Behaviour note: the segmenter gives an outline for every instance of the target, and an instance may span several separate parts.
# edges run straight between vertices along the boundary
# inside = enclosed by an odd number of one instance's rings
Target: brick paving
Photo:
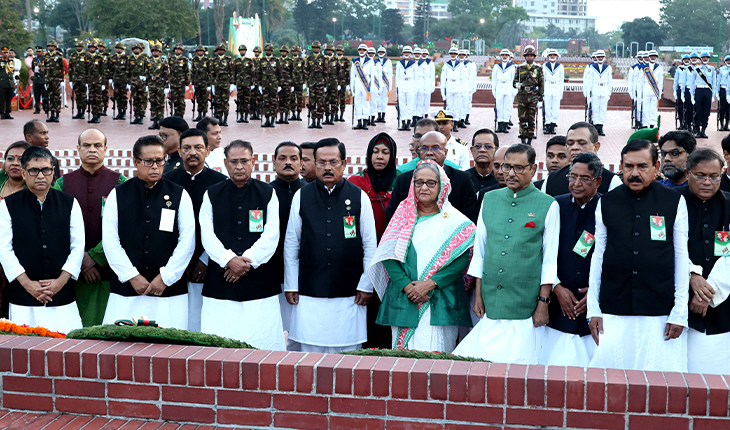
[[[240,427],[218,427],[209,425],[183,424],[160,421],[152,421],[129,419],[119,419],[49,413],[28,413],[16,411],[0,411],[0,428],[5,430],[111,430],[212,430],[220,428],[244,430]]]

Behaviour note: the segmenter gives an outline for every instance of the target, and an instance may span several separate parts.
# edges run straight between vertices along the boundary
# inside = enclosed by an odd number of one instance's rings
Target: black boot
[[[104,109],[103,107],[103,111],[98,115],[103,116],[107,116],[107,109],[108,109],[106,106]]]
[[[242,122],[245,123],[249,123],[249,119],[248,118],[249,114],[248,113],[244,113],[243,115]]]
[[[282,124],[286,123],[284,121],[284,114],[282,113],[280,113],[280,116],[278,121],[276,121],[276,124]]]
[[[226,114],[221,116],[222,120],[220,124],[222,126],[228,127],[227,119],[228,115],[226,112]]]
[[[54,123],[58,123],[59,121],[59,116],[60,112],[51,112],[51,118],[52,118]]]
[[[700,138],[707,139],[708,137],[706,133],[706,130],[707,126],[702,126],[700,134]]]
[[[151,126],[148,127],[148,129],[153,130],[158,130],[159,128],[158,120],[156,118],[151,120],[153,121],[153,122]]]
[[[376,126],[375,121],[376,123],[375,118],[375,116],[371,116],[370,119],[369,125],[373,127],[375,127]]]
[[[527,144],[527,138],[521,137],[520,136],[520,140],[522,144]]]
[[[237,117],[236,122],[239,123],[243,123],[244,121],[244,117],[243,113],[238,113],[237,111]]]
[[[193,119],[194,122],[200,121],[202,118],[202,113],[200,112],[197,113],[199,114],[195,117]]]
[[[95,124],[100,123],[100,114],[95,113],[89,121],[88,119],[88,123],[92,123]]]
[[[291,121],[295,121],[297,120],[296,117],[296,112],[292,112],[291,115],[292,116],[288,119]]]
[[[693,135],[695,138],[699,138],[701,137],[699,127],[696,125],[694,125],[693,128]]]
[[[298,111],[297,113],[296,120],[298,121],[302,121],[301,116],[301,111]]]
[[[316,120],[314,119],[312,119],[308,127],[310,129],[312,129],[316,128]]]
[[[529,138],[526,139],[526,144],[531,146],[532,138],[531,137]]]
[[[601,124],[597,124],[596,127],[597,131],[600,136],[605,136],[605,134],[603,130],[603,125]]]
[[[320,118],[316,120],[316,127],[314,128],[321,129],[322,129],[321,120],[321,118]]]
[[[134,118],[131,122],[130,120],[130,124],[137,125],[137,124],[141,124],[141,118],[137,115],[135,113]]]
[[[51,123],[56,122],[55,119],[55,112],[51,112],[49,117],[46,121],[47,123]],[[4,114],[0,114],[0,119],[4,119]]]
[[[33,113],[36,114],[40,114],[40,107],[36,107]]]
[[[405,131],[406,123],[405,121],[400,121],[401,125],[398,128],[399,131]]]
[[[453,121],[453,125],[452,132],[457,132],[459,131],[458,126],[458,121]]]
[[[122,109],[120,112],[119,117],[118,119],[122,120],[126,120],[126,109]]]
[[[73,119],[83,119],[85,116],[85,109],[79,109],[76,115],[71,118]]]
[[[470,121],[469,120],[469,116],[471,115],[467,114],[464,122],[467,125],[471,125]]]
[[[410,125],[411,127],[411,121],[409,120],[406,121],[406,126],[405,130],[407,131],[411,131]]]
[[[463,120],[459,120],[459,126],[462,128],[466,128],[466,125],[464,120],[462,119]]]
[[[261,127],[264,128],[268,128],[269,126],[269,121],[268,116],[265,121],[262,122]]]

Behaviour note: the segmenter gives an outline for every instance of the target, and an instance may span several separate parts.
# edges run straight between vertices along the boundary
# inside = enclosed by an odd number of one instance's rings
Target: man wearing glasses
[[[9,301],[9,315],[14,323],[32,326],[43,326],[49,329],[66,333],[82,326],[76,302],[75,284],[80,272],[84,253],[84,221],[79,204],[73,196],[51,188],[53,178],[52,155],[46,148],[30,146],[21,157],[22,173],[27,188],[15,193],[0,201],[0,228],[3,233],[0,239],[0,263],[9,282],[6,293]]]
[[[659,139],[658,144],[662,163],[661,168],[661,172],[666,178],[658,182],[671,188],[688,185],[688,176],[684,167],[688,157],[696,149],[696,140],[693,135],[687,131],[672,131],[667,133]]]
[[[531,182],[537,170],[534,147],[524,144],[514,144],[506,150],[504,163],[500,166],[506,177],[507,188],[486,192],[478,221],[473,256],[467,273],[477,280],[473,310],[480,321],[454,351],[455,355],[467,356],[502,363],[537,364],[548,315],[551,287],[557,283],[557,260],[560,230],[559,206],[552,197],[540,192]]]
[[[499,145],[499,139],[495,132],[485,128],[476,131],[473,136],[471,150],[472,156],[475,162],[475,166],[466,170],[466,173],[470,175],[476,193],[486,188],[496,188],[499,184],[495,178],[493,162],[495,152]]]
[[[412,160],[397,167],[398,174],[401,174],[405,172],[413,171],[417,165],[421,160],[418,155],[417,149],[420,144],[420,141],[424,134],[430,131],[439,131],[439,124],[431,118],[425,118],[420,120],[415,124],[413,126],[413,133],[411,141],[409,145],[409,150],[413,158]],[[456,169],[460,169],[459,165],[447,159],[446,159],[444,164]]]
[[[602,181],[603,166],[601,161],[594,153],[582,153],[577,155],[571,164],[568,176],[570,193],[555,198],[560,208],[560,236],[557,261],[557,271],[559,282],[553,287],[549,308],[549,322],[545,330],[545,336],[539,360],[540,364],[586,367],[593,355],[595,348],[595,343],[591,337],[586,316],[586,296],[595,232],[595,210],[601,195],[597,190]]]
[[[683,332],[688,323],[689,282],[688,231],[688,214],[685,199],[681,194],[656,183],[655,177],[659,164],[657,148],[649,140],[633,139],[621,150],[621,166],[624,185],[601,196],[596,209],[596,234],[590,272],[587,307],[590,331],[597,345],[590,367],[687,372],[687,337]]]
[[[188,329],[187,267],[195,249],[195,224],[193,204],[187,192],[180,186],[162,177],[165,161],[165,144],[157,135],[139,137],[133,148],[133,161],[138,176],[112,189],[106,201],[102,221],[102,242],[107,260],[113,271],[109,298],[103,324],[112,324],[119,319],[143,316],[153,318],[161,327]]]
[[[687,158],[688,186],[682,190],[682,194],[686,200],[689,220],[689,232],[688,249],[690,262],[689,323],[687,338],[688,361],[687,366],[689,372],[697,373],[730,374],[730,302],[724,300],[730,295],[730,268],[728,261],[730,240],[730,194],[719,189],[723,171],[724,159],[712,149],[702,149],[694,150]]]
[[[321,352],[330,353],[360,349],[362,343],[367,342],[367,305],[372,298],[373,288],[365,272],[377,248],[375,223],[370,200],[366,193],[342,177],[346,166],[346,146],[333,137],[319,141],[314,151],[317,179],[302,187],[293,197],[284,246],[285,273],[284,290],[288,303],[293,305],[290,326],[289,337],[294,343],[292,348],[307,352]]]
[[[205,194],[200,211],[200,226],[203,245],[209,257],[208,271],[202,292],[201,331],[247,342],[257,348],[271,350],[286,350],[278,295],[282,293],[277,271],[278,266],[270,261],[278,246],[280,234],[279,225],[279,202],[274,188],[270,185],[251,177],[254,166],[254,156],[251,144],[247,141],[233,140],[225,149],[225,164],[230,179],[211,186]]]

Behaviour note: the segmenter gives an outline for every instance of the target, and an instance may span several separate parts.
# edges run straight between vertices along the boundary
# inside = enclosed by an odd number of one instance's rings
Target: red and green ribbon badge
[[[159,327],[155,320],[149,319],[146,317],[141,317],[139,318],[127,319],[123,319],[115,321],[114,325],[125,326],[140,326]]]

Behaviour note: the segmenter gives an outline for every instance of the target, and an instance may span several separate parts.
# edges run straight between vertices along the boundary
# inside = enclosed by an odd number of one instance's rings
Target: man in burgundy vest
[[[105,201],[108,195],[115,186],[126,181],[126,177],[104,166],[104,162],[107,146],[106,136],[97,129],[88,129],[79,135],[77,149],[81,163],[80,168],[56,180],[54,188],[67,193],[76,198],[82,210],[85,228],[85,251],[81,268],[81,276],[76,285],[76,300],[84,327],[101,324],[109,295],[111,272],[106,259],[101,241],[102,235],[102,213]]]

